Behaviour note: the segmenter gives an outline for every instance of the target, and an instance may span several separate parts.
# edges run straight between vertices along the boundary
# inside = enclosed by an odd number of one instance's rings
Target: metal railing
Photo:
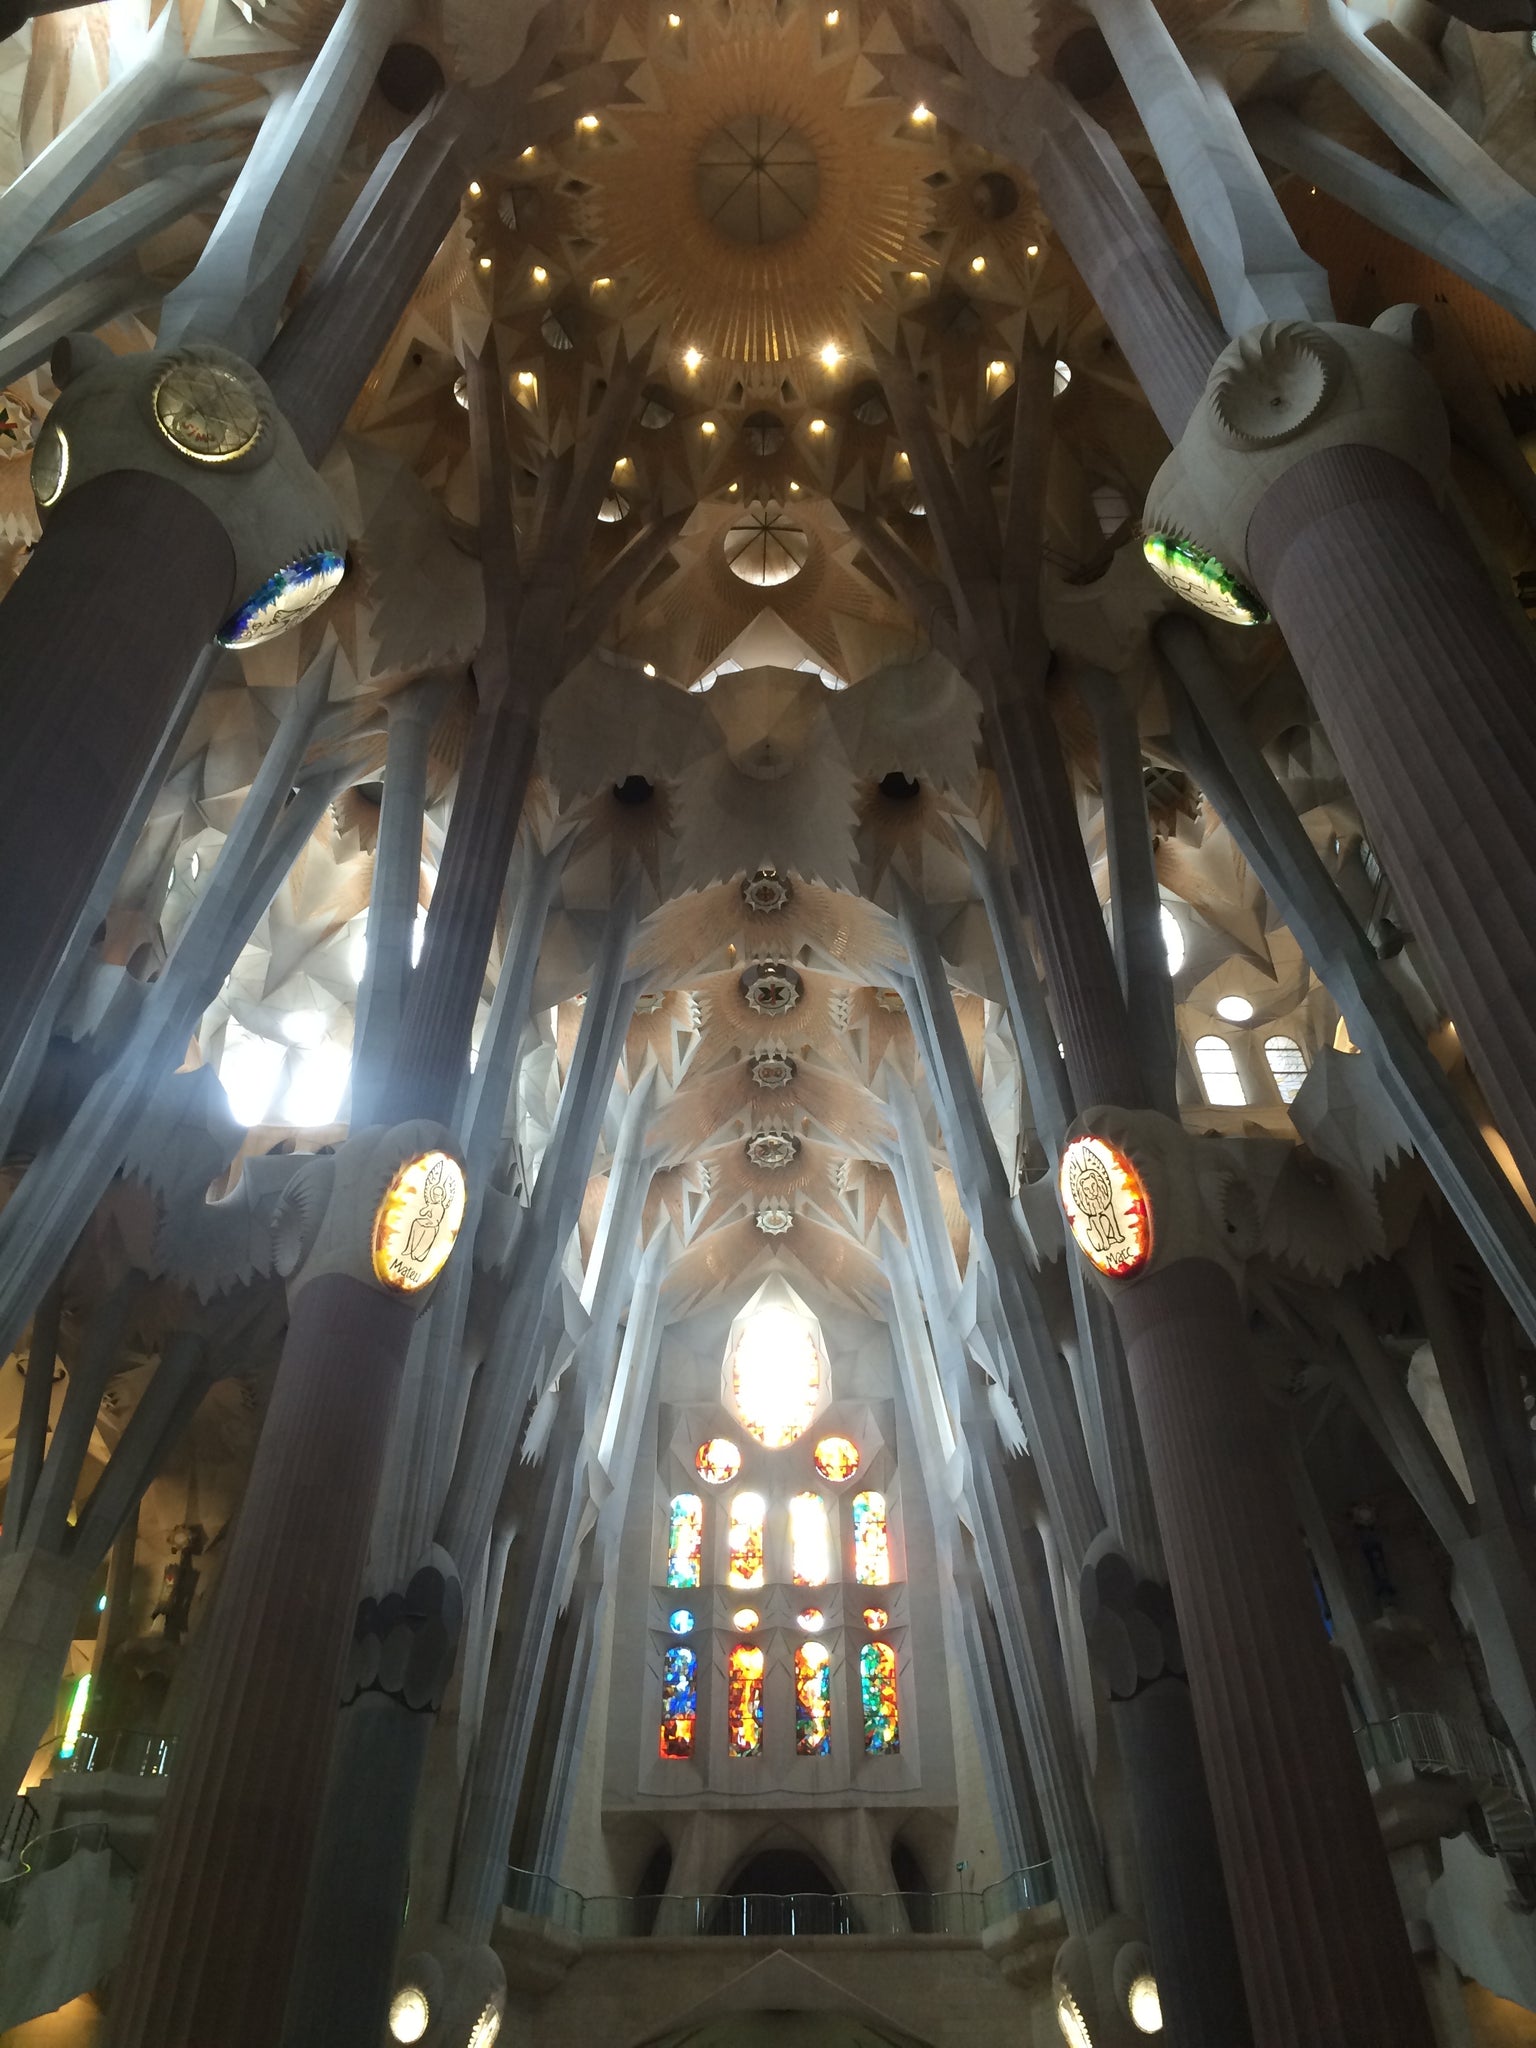
[[[40,1824],[40,1816],[29,1798],[24,1794],[17,1794],[0,1825],[0,1866],[5,1866],[15,1861],[35,1835]]]
[[[601,1940],[653,1936],[720,1936],[793,1939],[833,1935],[955,1935],[978,1938],[984,1930],[1015,1913],[1052,1903],[1056,1891],[1049,1862],[1019,1871],[980,1892],[713,1894],[587,1897],[541,1874],[509,1867],[503,1903],[513,1910],[538,1918],[580,1938]]]
[[[73,1753],[69,1758],[55,1757],[55,1771],[68,1773],[88,1773],[109,1771],[131,1776],[152,1778],[165,1776],[174,1755],[178,1738],[140,1731],[125,1731],[104,1735],[83,1732],[78,1736]]]
[[[111,1849],[106,1822],[88,1822],[74,1824],[34,1836],[20,1853],[18,1870],[0,1881],[0,1925],[13,1927],[20,1915],[29,1881],[61,1866],[82,1849],[98,1850]]]
[[[1438,1713],[1404,1712],[1385,1722],[1366,1724],[1354,1732],[1362,1763],[1368,1768],[1405,1763],[1424,1776],[1461,1777],[1476,1783],[1495,1786],[1524,1805],[1530,1802],[1516,1756],[1507,1746],[1485,1732],[1458,1726]]]

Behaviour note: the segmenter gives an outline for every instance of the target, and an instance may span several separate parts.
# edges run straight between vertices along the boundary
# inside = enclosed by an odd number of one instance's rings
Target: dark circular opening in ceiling
[[[430,51],[415,43],[401,42],[393,45],[386,51],[377,74],[377,84],[382,97],[396,111],[411,117],[420,113],[445,86],[442,68]]]
[[[654,785],[642,775],[632,774],[613,785],[613,795],[616,801],[627,806],[640,806],[650,801],[654,794]]]
[[[881,778],[879,785],[880,793],[892,801],[910,802],[920,794],[921,783],[898,771],[892,771]]]
[[[1095,26],[1085,26],[1066,38],[1057,51],[1052,69],[1055,80],[1080,99],[1090,99],[1107,90],[1116,80],[1117,72],[1114,59],[1100,30]]]
[[[1019,189],[1014,179],[1004,172],[993,170],[979,175],[972,186],[972,201],[975,212],[983,220],[995,222],[1009,218],[1017,211],[1020,201]]]

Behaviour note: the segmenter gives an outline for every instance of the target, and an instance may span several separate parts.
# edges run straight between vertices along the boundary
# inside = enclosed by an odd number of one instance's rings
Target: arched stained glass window
[[[782,1448],[795,1441],[813,1421],[821,1390],[821,1357],[810,1325],[790,1308],[769,1303],[752,1314],[741,1329],[731,1359],[732,1400],[746,1430],[768,1449]]]
[[[728,1583],[731,1588],[746,1590],[761,1588],[765,1583],[764,1560],[764,1539],[765,1503],[762,1496],[754,1492],[743,1492],[734,1497],[730,1506],[728,1537]]]
[[[1283,1102],[1288,1105],[1294,1100],[1306,1077],[1307,1063],[1300,1047],[1296,1041],[1287,1036],[1274,1036],[1265,1041],[1264,1049],[1266,1060]]]
[[[860,1686],[865,1752],[872,1754],[894,1754],[900,1749],[896,1657],[893,1648],[882,1640],[865,1643],[860,1652]]]
[[[673,1646],[666,1650],[664,1658],[662,1715],[660,1731],[660,1754],[663,1759],[686,1759],[692,1756],[697,1717],[697,1654],[691,1647]]]
[[[681,1494],[671,1500],[669,1510],[669,1525],[667,1583],[670,1588],[694,1588],[701,1585],[701,1554],[703,1519],[703,1503],[697,1494]]]
[[[729,1652],[728,1683],[729,1750],[732,1757],[749,1757],[759,1753],[762,1741],[764,1651],[759,1647],[737,1643]]]
[[[886,1504],[883,1493],[866,1490],[855,1496],[852,1502],[854,1541],[855,1578],[858,1584],[883,1586],[890,1583],[890,1562]]]
[[[792,1577],[797,1586],[818,1587],[827,1584],[832,1570],[830,1525],[826,1504],[822,1497],[812,1492],[793,1495],[789,1504],[789,1517]]]
[[[1208,1102],[1214,1106],[1241,1106],[1246,1103],[1246,1097],[1233,1049],[1227,1040],[1214,1034],[1197,1038],[1194,1048],[1194,1056]]]
[[[811,1641],[801,1645],[795,1653],[796,1739],[797,1754],[807,1756],[827,1756],[831,1749],[830,1651],[823,1642]]]

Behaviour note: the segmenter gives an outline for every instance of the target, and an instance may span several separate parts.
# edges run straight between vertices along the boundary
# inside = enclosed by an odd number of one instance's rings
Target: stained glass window
[[[728,1585],[743,1590],[761,1588],[764,1584],[764,1533],[765,1503],[762,1496],[753,1492],[745,1492],[735,1496],[731,1503],[728,1536]]]
[[[860,1687],[864,1732],[864,1750],[871,1754],[893,1754],[900,1750],[895,1651],[886,1642],[867,1642],[860,1650]]]
[[[797,1626],[803,1631],[810,1634],[817,1634],[825,1627],[825,1616],[823,1610],[812,1607],[802,1610],[796,1617]]]
[[[703,1503],[696,1494],[681,1494],[671,1500],[669,1510],[669,1537],[667,1583],[672,1588],[694,1588],[701,1584],[701,1555],[703,1520]]]
[[[695,1465],[699,1476],[707,1483],[714,1485],[726,1484],[738,1476],[741,1466],[741,1451],[731,1440],[716,1436],[700,1446],[696,1452]]]
[[[851,1478],[857,1470],[860,1462],[860,1453],[857,1446],[848,1438],[841,1436],[832,1436],[821,1440],[816,1444],[813,1456],[817,1471],[829,1481],[840,1483]]]
[[[885,1498],[879,1491],[864,1491],[855,1496],[852,1505],[856,1582],[862,1585],[887,1585],[890,1581],[889,1544]]]
[[[692,1610],[682,1607],[671,1611],[668,1620],[669,1630],[677,1635],[686,1635],[692,1632],[695,1626],[695,1616]]]
[[[732,1626],[744,1633],[751,1633],[758,1627],[760,1619],[757,1609],[750,1607],[742,1607],[734,1612],[732,1619]]]
[[[812,1641],[800,1645],[795,1654],[796,1740],[797,1753],[806,1756],[824,1756],[830,1754],[831,1699],[830,1694],[830,1652],[824,1643]]]
[[[873,1632],[878,1632],[888,1625],[889,1618],[887,1610],[881,1607],[870,1606],[863,1610],[862,1617],[865,1626]]]
[[[746,1757],[758,1754],[762,1740],[764,1651],[748,1644],[736,1644],[729,1653],[728,1692],[729,1750],[732,1757]]]
[[[665,1759],[686,1759],[692,1756],[697,1714],[697,1654],[691,1647],[676,1645],[668,1648],[664,1655],[662,1717],[660,1732],[660,1756]]]
[[[789,1503],[789,1518],[792,1577],[797,1586],[825,1586],[831,1575],[831,1540],[829,1519],[825,1502],[818,1494],[801,1493],[793,1496]]]
[[[1283,1102],[1288,1105],[1294,1100],[1306,1077],[1307,1071],[1306,1061],[1300,1047],[1294,1039],[1286,1036],[1276,1036],[1266,1039],[1264,1047],[1266,1060]]]
[[[731,1358],[731,1383],[734,1406],[748,1432],[768,1448],[781,1448],[797,1440],[814,1418],[821,1387],[821,1358],[809,1324],[789,1308],[768,1304],[749,1317],[741,1330]]]

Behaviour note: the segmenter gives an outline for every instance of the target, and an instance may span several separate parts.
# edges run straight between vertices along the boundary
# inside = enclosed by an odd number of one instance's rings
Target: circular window
[[[759,246],[779,241],[801,229],[815,209],[819,193],[819,172],[814,152],[807,138],[780,115],[746,114],[725,124],[706,139],[696,163],[695,188],[700,211],[719,231],[733,241]]]
[[[701,1478],[711,1485],[724,1485],[737,1477],[741,1468],[741,1453],[739,1447],[729,1439],[715,1437],[700,1445],[695,1458],[696,1470]]]
[[[776,502],[752,501],[726,531],[723,542],[726,563],[734,576],[754,587],[773,587],[791,581],[804,567],[810,552],[810,539],[802,527],[788,518]]]
[[[848,1438],[841,1436],[832,1436],[821,1440],[816,1444],[813,1456],[817,1471],[825,1478],[834,1482],[846,1481],[857,1472],[860,1461],[860,1453],[857,1446]]]

